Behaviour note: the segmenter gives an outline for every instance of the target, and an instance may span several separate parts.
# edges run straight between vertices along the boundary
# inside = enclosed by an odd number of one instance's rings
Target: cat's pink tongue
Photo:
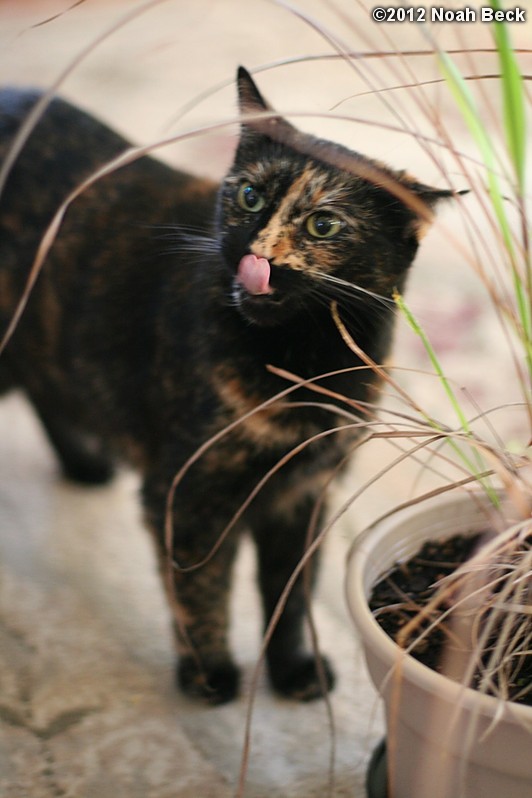
[[[240,261],[237,272],[238,280],[246,289],[251,295],[258,295],[271,293],[270,278],[271,271],[269,261],[265,258],[257,257],[253,254],[246,254]]]

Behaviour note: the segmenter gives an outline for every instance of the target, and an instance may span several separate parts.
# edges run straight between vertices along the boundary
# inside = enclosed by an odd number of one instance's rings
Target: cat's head
[[[452,196],[452,192],[422,185],[410,177],[343,147],[301,132],[275,113],[262,97],[248,72],[241,67],[238,72],[239,107],[243,118],[240,139],[233,164],[221,187],[218,220],[222,251],[230,276],[233,302],[247,321],[260,325],[275,326],[302,313],[316,314],[318,309],[328,308],[334,299],[352,313],[380,306],[391,298],[394,290],[403,286],[406,273],[415,255],[421,235],[432,217],[434,205],[442,198]]]

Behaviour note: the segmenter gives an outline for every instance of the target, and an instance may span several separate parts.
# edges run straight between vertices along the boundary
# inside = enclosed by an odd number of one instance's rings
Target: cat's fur
[[[247,72],[240,70],[238,81],[241,111],[246,115],[234,163],[221,186],[174,170],[146,157],[96,182],[70,206],[21,321],[0,360],[0,389],[22,388],[32,401],[68,477],[92,484],[109,479],[115,457],[124,458],[140,471],[146,522],[154,534],[172,601],[179,652],[178,679],[184,690],[214,703],[232,698],[238,691],[238,671],[227,648],[228,596],[240,527],[250,528],[258,547],[260,587],[267,621],[304,550],[309,520],[323,486],[347,452],[353,436],[339,433],[317,441],[297,454],[263,488],[212,558],[196,570],[185,571],[206,558],[229,520],[268,470],[303,440],[342,421],[330,410],[333,400],[302,388],[245,419],[194,463],[176,488],[173,504],[172,552],[178,568],[166,569],[165,533],[166,501],[175,474],[208,438],[287,387],[287,382],[267,369],[269,363],[305,378],[362,364],[342,340],[331,316],[331,301],[337,300],[340,317],[357,342],[373,360],[381,363],[389,351],[393,318],[391,298],[394,288],[401,289],[417,248],[422,219],[395,191],[411,192],[431,207],[444,192],[435,191],[339,146],[300,133],[284,120],[263,114],[268,108]],[[43,233],[66,195],[93,171],[128,147],[124,140],[78,109],[58,99],[52,102],[14,165],[0,200],[0,336],[6,330],[24,286]],[[300,578],[291,593],[268,650],[269,673],[274,687],[285,695],[307,699],[321,694],[316,665],[303,640],[304,592]],[[39,95],[30,91],[6,90],[0,93],[0,154],[3,158],[16,132]],[[363,402],[373,399],[375,378],[366,370],[320,380],[320,384]],[[250,252],[272,264],[265,291],[250,291],[238,265]],[[308,217],[316,208],[339,214],[342,229],[330,239],[309,235]],[[243,209],[236,197],[246,180],[265,205],[259,213]],[[327,688],[334,676],[324,661]]]

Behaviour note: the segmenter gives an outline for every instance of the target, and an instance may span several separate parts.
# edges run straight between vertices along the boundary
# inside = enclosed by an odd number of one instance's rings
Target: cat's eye
[[[265,199],[261,192],[256,189],[250,182],[243,182],[240,186],[237,197],[238,203],[242,209],[254,213],[261,211],[265,205]]]
[[[327,239],[333,237],[342,229],[343,225],[342,221],[335,215],[331,213],[314,213],[306,220],[306,228],[308,232],[312,237],[320,239]]]

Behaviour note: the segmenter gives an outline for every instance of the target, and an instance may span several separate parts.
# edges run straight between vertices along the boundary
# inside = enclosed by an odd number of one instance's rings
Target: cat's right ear
[[[276,114],[271,105],[263,98],[250,74],[244,67],[240,66],[237,73],[237,81],[239,108],[242,119],[241,124],[243,133],[259,133],[275,140],[286,140],[290,133],[294,133],[295,129],[283,118]]]
[[[243,116],[257,114],[264,112],[273,112],[272,108],[262,96],[259,91],[249,72],[243,66],[239,66],[237,74],[237,85],[240,111]]]

